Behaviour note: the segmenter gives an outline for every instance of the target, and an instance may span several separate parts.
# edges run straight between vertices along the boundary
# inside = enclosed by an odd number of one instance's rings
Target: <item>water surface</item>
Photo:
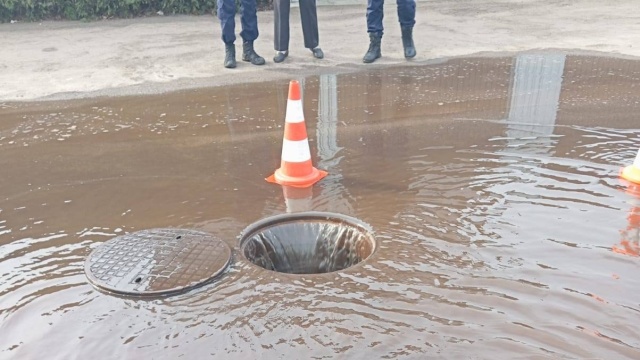
[[[279,165],[287,91],[286,81],[197,90],[155,96],[60,102],[0,104],[0,358],[268,358],[468,358],[631,359],[640,357],[640,265],[637,251],[640,225],[637,214],[640,201],[617,180],[620,167],[631,164],[640,146],[640,61],[545,52],[518,56],[465,58],[424,66],[411,66],[299,79],[304,83],[304,107],[314,164],[330,174],[313,188],[313,198],[301,208],[342,213],[368,222],[375,230],[379,248],[368,260],[344,271],[318,275],[279,274],[259,268],[236,254],[234,264],[220,280],[185,294],[151,301],[119,298],[100,293],[87,283],[82,263],[92,249],[119,234],[157,227],[179,227],[208,231],[237,248],[237,237],[248,224],[268,216],[295,211],[279,186],[264,181]]]

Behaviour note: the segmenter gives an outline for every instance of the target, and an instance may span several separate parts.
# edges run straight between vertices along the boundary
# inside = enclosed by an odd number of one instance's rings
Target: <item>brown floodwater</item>
[[[0,104],[0,358],[32,359],[141,358],[235,359],[326,358],[633,359],[640,358],[640,259],[638,255],[640,201],[617,179],[620,167],[632,164],[640,145],[640,61],[546,51],[512,56],[451,59],[437,63],[304,78],[304,109],[314,165],[330,174],[313,187],[313,199],[292,209],[280,186],[263,181],[279,166],[288,86],[286,81],[200,89],[146,97],[102,98],[80,101]],[[116,236],[149,228],[187,228],[210,232],[235,248],[232,266],[216,281],[180,295],[149,300],[115,297],[93,289],[82,270],[85,258],[95,247]],[[298,275],[270,272],[247,261],[238,251],[238,237],[245,227],[263,218],[301,209],[345,214],[368,223],[375,232],[377,251],[352,268],[324,274]]]

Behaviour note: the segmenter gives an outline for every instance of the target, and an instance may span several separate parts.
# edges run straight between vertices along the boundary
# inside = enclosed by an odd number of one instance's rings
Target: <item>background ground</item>
[[[210,16],[173,16],[90,22],[55,22],[0,24],[0,101],[73,98],[106,95],[120,95],[161,92],[191,87],[212,86],[241,82],[258,81],[325,72],[344,72],[367,66],[379,67],[407,63],[403,57],[395,3],[389,0],[385,7],[385,33],[382,44],[382,58],[374,64],[362,64],[361,59],[368,46],[365,19],[366,4],[363,0],[361,5],[339,6],[319,6],[320,42],[326,56],[324,60],[314,60],[303,44],[298,10],[294,8],[291,15],[292,35],[289,60],[282,64],[273,64],[273,16],[271,11],[259,13],[260,36],[256,43],[256,50],[269,61],[265,66],[259,67],[240,62],[238,68],[229,71],[222,66],[224,50],[217,18]],[[509,52],[555,48],[585,51],[594,51],[622,56],[640,56],[640,18],[635,0],[620,0],[609,3],[598,0],[565,1],[561,0],[435,0],[419,2],[416,27],[414,33],[418,54],[412,64],[440,61],[448,57],[491,52]]]

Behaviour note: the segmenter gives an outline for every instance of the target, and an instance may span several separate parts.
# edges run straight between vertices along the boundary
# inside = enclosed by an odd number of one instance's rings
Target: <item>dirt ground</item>
[[[373,64],[363,64],[361,60],[368,46],[365,18],[366,5],[363,0],[360,5],[318,7],[321,46],[325,53],[325,60],[315,60],[303,45],[298,9],[292,9],[290,56],[283,64],[273,64],[273,14],[269,11],[259,13],[260,36],[256,43],[256,50],[268,60],[265,66],[258,67],[239,61],[238,68],[231,70],[222,67],[224,51],[218,19],[212,16],[160,16],[148,18],[91,22],[53,22],[0,24],[0,102],[41,99],[64,99],[86,97],[154,93],[196,87],[216,86],[232,83],[259,81],[322,73],[341,73],[369,67],[379,67],[408,63],[403,57],[395,4],[389,0],[385,8],[385,32],[382,45],[382,58]],[[409,64],[426,64],[464,55],[551,49],[594,52],[635,57],[640,56],[640,19],[636,0],[619,0],[611,3],[598,0],[436,0],[418,2],[417,24],[414,33],[418,56]],[[238,19],[236,33],[240,31]]]

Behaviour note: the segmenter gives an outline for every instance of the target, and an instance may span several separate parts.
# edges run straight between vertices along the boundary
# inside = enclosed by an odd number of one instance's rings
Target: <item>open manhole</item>
[[[333,272],[348,268],[361,262],[370,256],[377,249],[372,229],[360,220],[339,214],[316,212],[307,212],[274,216],[259,221],[246,228],[240,238],[240,251],[247,260],[263,268],[274,271],[295,274],[315,274]]]
[[[185,291],[206,283],[221,273],[229,265],[232,250],[225,243],[204,232],[182,229],[150,229],[116,237],[100,245],[85,260],[85,272],[91,284],[100,290],[123,295],[146,296],[168,295]]]

